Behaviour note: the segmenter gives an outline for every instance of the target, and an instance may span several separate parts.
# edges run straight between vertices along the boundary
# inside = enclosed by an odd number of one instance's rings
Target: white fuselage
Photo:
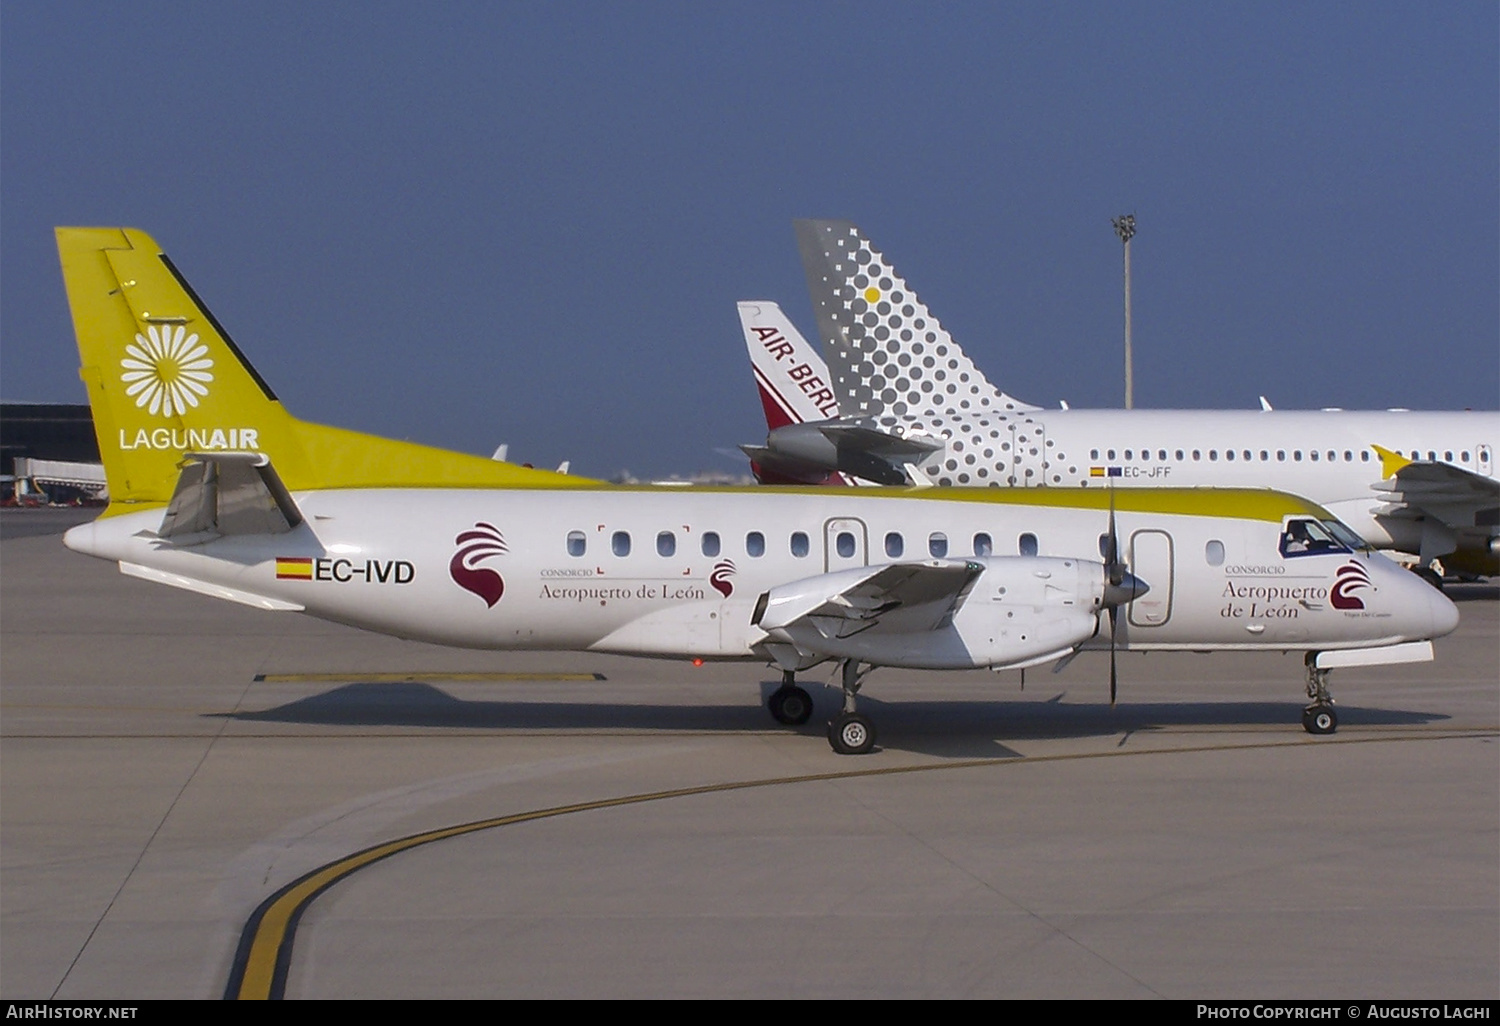
[[[1010,410],[930,419],[887,416],[870,420],[884,430],[941,438],[945,447],[922,462],[918,469],[935,484],[974,487],[1265,487],[1302,496],[1325,507],[1377,547],[1416,550],[1420,524],[1378,514],[1383,495],[1374,487],[1385,477],[1376,444],[1411,459],[1444,462],[1481,476],[1495,476],[1494,451],[1500,440],[1500,412],[1136,410]]]
[[[985,568],[943,637],[920,643],[887,665],[965,666],[1018,664],[986,647],[1017,616],[1040,624],[1088,608],[1095,623],[1103,568],[1098,559],[1109,516],[1104,502],[1037,503],[1027,492],[798,489],[604,489],[314,490],[295,495],[305,521],[286,534],[228,536],[187,545],[155,537],[162,509],[108,517],[68,532],[70,548],[120,562],[127,572],[267,608],[290,609],[396,636],[473,648],[583,650],[672,657],[765,658],[770,637],[751,621],[758,598],[773,588],[858,567],[938,559],[978,562]],[[1386,645],[1439,636],[1456,624],[1455,608],[1437,592],[1377,554],[1345,550],[1288,558],[1277,549],[1287,517],[1322,515],[1296,499],[1235,492],[1217,499],[1168,492],[1120,496],[1117,517],[1121,554],[1151,591],[1121,612],[1120,643],[1125,649],[1333,649]],[[1069,560],[1067,573],[1051,577],[1030,555]],[[1357,576],[1356,600],[1335,603],[1330,596]],[[1218,502],[1214,515],[1191,514],[1192,503]],[[1132,445],[1168,445],[1143,433]]]

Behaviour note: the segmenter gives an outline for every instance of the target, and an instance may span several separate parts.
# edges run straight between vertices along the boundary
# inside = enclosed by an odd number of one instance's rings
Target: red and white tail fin
[[[773,301],[739,302],[737,307],[769,431],[783,426],[838,418],[839,408],[824,361]]]

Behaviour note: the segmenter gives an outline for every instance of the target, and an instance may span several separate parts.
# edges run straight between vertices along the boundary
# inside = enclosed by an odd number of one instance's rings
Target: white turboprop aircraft
[[[69,548],[116,562],[129,575],[268,610],[295,611],[396,636],[473,648],[592,651],[660,657],[765,660],[784,671],[770,710],[782,723],[806,723],[813,703],[793,674],[829,660],[841,664],[845,702],[828,729],[835,751],[860,754],[874,745],[874,725],[854,708],[864,667],[1010,668],[1068,659],[1082,648],[1106,648],[1114,650],[1298,650],[1307,652],[1309,732],[1328,733],[1337,725],[1325,678],[1332,667],[1431,659],[1431,640],[1455,628],[1454,604],[1368,547],[1326,511],[1301,499],[1266,491],[1167,490],[1026,492],[949,489],[714,488],[680,489],[618,486],[298,421],[287,412],[153,240],[138,230],[60,227],[58,246],[112,503],[98,520],[67,532]]]
[[[1414,554],[1429,581],[1440,583],[1429,565],[1440,556],[1447,572],[1476,575],[1500,573],[1500,488],[1493,456],[1500,437],[1500,413],[1383,411],[1045,410],[1012,398],[989,383],[886,259],[852,223],[842,221],[797,221],[796,230],[822,342],[821,362],[774,302],[740,303],[740,317],[771,429],[766,445],[745,449],[767,480],[812,482],[835,472],[886,484],[910,483],[989,487],[1189,486],[1272,487],[1310,498],[1332,511],[1378,547]]]

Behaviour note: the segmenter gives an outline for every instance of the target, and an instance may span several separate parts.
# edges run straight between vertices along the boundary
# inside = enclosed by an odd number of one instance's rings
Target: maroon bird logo
[[[477,521],[473,529],[462,531],[454,541],[460,547],[450,561],[450,576],[459,586],[483,599],[492,609],[504,594],[504,583],[500,574],[491,568],[474,565],[491,556],[506,554],[507,548],[500,531],[491,524]]]
[[[1337,572],[1336,582],[1330,593],[1330,603],[1335,608],[1343,610],[1363,610],[1365,606],[1361,598],[1351,593],[1360,589],[1372,587],[1368,572],[1359,564],[1352,561],[1341,566]]]
[[[726,559],[715,565],[709,579],[711,586],[721,594],[726,599],[730,597],[733,591],[733,583],[730,579],[737,572],[733,561]]]

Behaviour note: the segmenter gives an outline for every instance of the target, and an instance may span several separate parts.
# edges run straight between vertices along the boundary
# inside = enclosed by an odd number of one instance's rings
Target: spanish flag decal
[[[313,560],[309,557],[277,557],[276,562],[276,579],[281,580],[312,580]]]

